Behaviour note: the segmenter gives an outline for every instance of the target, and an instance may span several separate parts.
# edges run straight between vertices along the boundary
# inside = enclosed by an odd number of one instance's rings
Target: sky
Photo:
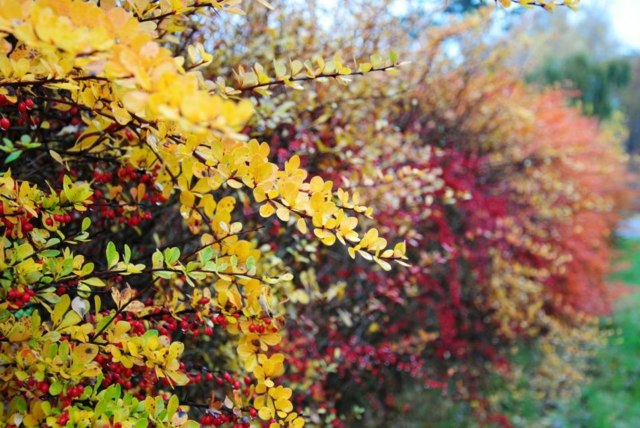
[[[640,51],[640,0],[609,0],[611,4],[608,7],[611,14],[611,18],[614,30],[620,40],[631,48]],[[583,0],[582,3],[585,4],[591,0]]]
[[[609,11],[614,32],[620,41],[632,50],[640,52],[640,0],[581,0],[580,7],[589,7],[589,4],[595,4],[604,5]],[[325,4],[334,5],[340,0],[324,0]]]

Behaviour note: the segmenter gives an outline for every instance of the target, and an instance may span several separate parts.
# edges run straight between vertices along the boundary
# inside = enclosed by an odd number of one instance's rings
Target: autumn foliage
[[[547,355],[591,341],[589,316],[607,312],[608,243],[624,196],[623,156],[616,149],[616,136],[565,104],[565,93],[530,89],[506,65],[507,51],[477,41],[489,14],[423,31],[426,42],[418,47],[411,38],[386,33],[402,23],[389,14],[374,38],[374,11],[363,10],[333,41],[347,44],[350,24],[364,30],[345,51],[322,42],[327,30],[293,4],[272,12],[267,1],[249,5],[246,19],[238,1],[136,1],[0,0],[0,103],[3,169],[0,178],[0,393],[2,426],[94,426],[99,427],[194,426],[350,426],[356,423],[382,424],[405,409],[397,400],[408,386],[446,391],[448,395],[474,403],[480,420],[506,422],[485,386],[490,375],[513,376],[510,350],[523,343],[544,348]],[[452,40],[459,44],[461,61],[451,60],[444,46]],[[552,9],[555,3],[575,6],[578,2],[518,2]],[[291,55],[281,50],[297,37],[304,42]],[[402,64],[410,55],[423,60]]]

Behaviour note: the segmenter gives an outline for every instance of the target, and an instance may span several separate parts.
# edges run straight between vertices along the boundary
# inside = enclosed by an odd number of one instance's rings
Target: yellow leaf
[[[261,419],[266,421],[270,420],[273,416],[273,414],[272,410],[268,407],[262,407],[261,409],[260,407],[258,414]]]
[[[308,231],[307,225],[305,220],[303,218],[299,218],[296,223],[296,228],[302,233],[307,233]]]
[[[58,325],[62,319],[62,318],[69,308],[71,301],[70,296],[66,294],[60,297],[60,301],[55,305],[53,313],[51,315],[51,319],[54,326]]]
[[[124,310],[126,312],[138,313],[144,310],[145,308],[145,304],[138,300],[133,300],[128,304]]]
[[[186,190],[181,192],[180,197],[180,202],[186,207],[193,207],[195,203],[195,195],[191,192]]]
[[[261,206],[259,211],[261,216],[265,218],[269,217],[276,211],[272,204],[268,203]]]
[[[72,353],[73,363],[80,366],[84,366],[90,362],[94,360],[98,353],[98,346],[94,344],[80,344],[73,349]]]
[[[276,211],[276,214],[279,219],[285,222],[289,221],[290,215],[290,210],[285,207],[280,206]]]

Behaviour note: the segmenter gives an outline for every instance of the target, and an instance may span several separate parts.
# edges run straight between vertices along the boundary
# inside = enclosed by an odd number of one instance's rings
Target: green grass
[[[611,279],[615,281],[619,281],[629,285],[633,285],[640,286],[640,240],[623,238],[619,238],[616,243],[616,248],[619,253],[616,262],[622,269],[612,274]]]
[[[552,420],[552,426],[563,427],[613,428],[640,427],[640,293],[634,293],[621,296],[610,322],[610,327],[613,333],[606,346],[599,351],[595,360],[591,383],[584,387],[580,397],[568,403],[562,403]],[[636,286],[640,292],[640,240],[620,239],[617,246],[621,253],[619,259],[625,268],[611,276],[613,280]]]

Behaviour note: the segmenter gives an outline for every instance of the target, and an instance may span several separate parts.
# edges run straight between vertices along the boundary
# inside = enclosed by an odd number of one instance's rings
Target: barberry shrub
[[[423,418],[436,411],[441,403],[426,404],[416,390],[430,390],[470,403],[478,417],[486,423],[509,423],[503,411],[526,392],[544,399],[544,406],[571,394],[585,377],[587,359],[603,338],[593,316],[608,312],[609,300],[605,279],[609,255],[608,246],[625,193],[624,161],[618,137],[610,135],[606,127],[566,106],[562,91],[543,92],[523,84],[516,70],[507,67],[514,49],[482,37],[488,32],[487,13],[434,27],[411,17],[394,18],[392,10],[380,5],[357,10],[358,21],[345,20],[330,30],[336,46],[313,45],[323,33],[323,23],[295,24],[295,15],[278,17],[278,24],[305,38],[301,51],[334,50],[361,34],[354,44],[376,51],[393,44],[402,58],[420,58],[395,76],[374,75],[345,87],[318,85],[301,92],[275,91],[259,105],[266,129],[259,129],[282,160],[295,152],[308,169],[353,190],[377,211],[370,222],[385,235],[404,238],[411,266],[388,273],[357,260],[348,261],[338,252],[305,239],[292,238],[277,228],[272,237],[288,242],[278,254],[299,271],[299,288],[289,293],[292,314],[282,346],[292,367],[285,375],[304,414],[318,426],[389,425],[402,416],[424,409]],[[279,43],[274,42],[260,52],[266,59],[276,55]],[[522,348],[536,355],[535,364],[522,365]],[[383,29],[411,29],[405,38]],[[509,386],[499,393],[493,390],[498,383]],[[366,37],[371,28],[382,29],[373,37]],[[405,406],[408,387],[413,408]],[[262,46],[268,36],[253,35]],[[266,24],[256,32],[270,34]],[[294,36],[285,32],[282,43]],[[415,40],[429,41],[417,47]]]
[[[253,104],[240,96],[245,92],[265,92],[271,85],[299,86],[299,81],[395,68],[397,59],[361,64],[353,71],[339,59],[274,64],[273,77],[258,63],[246,69],[238,65],[234,83],[218,94],[222,83],[207,79],[201,71],[213,62],[203,43],[191,39],[195,33],[211,31],[210,23],[220,14],[242,14],[237,1],[146,2],[27,0],[1,2],[0,103],[4,168],[0,180],[2,235],[0,249],[0,368],[2,400],[0,419],[7,426],[145,426],[250,425],[255,419],[274,426],[303,426],[304,420],[291,406],[292,391],[278,380],[284,370],[285,356],[276,350],[284,323],[283,292],[293,279],[292,268],[275,256],[276,242],[269,242],[269,229],[276,220],[293,233],[302,234],[329,246],[338,240],[347,254],[385,266],[405,259],[403,242],[390,247],[375,229],[363,229],[358,222],[371,211],[331,182],[301,170],[299,157],[293,155],[280,165],[269,161],[270,147],[242,132],[254,113]]]
[[[407,96],[408,85],[388,75],[399,70],[399,57],[414,55],[415,47],[402,38],[387,38],[392,21],[381,37],[351,41],[351,49],[321,44],[322,23],[303,14],[316,12],[293,3],[271,13],[265,0],[242,6],[238,0],[158,1],[0,0],[0,127],[2,131],[0,193],[0,331],[1,423],[8,426],[256,426],[349,425],[364,411],[368,418],[392,414],[394,395],[410,379],[429,388],[451,388],[463,399],[476,399],[486,370],[509,366],[507,350],[518,339],[536,340],[552,324],[578,328],[582,302],[583,273],[566,280],[567,264],[594,259],[599,263],[583,277],[600,280],[607,251],[580,251],[580,258],[562,258],[582,242],[568,225],[580,215],[580,223],[600,225],[590,237],[600,245],[614,220],[615,203],[577,168],[524,170],[517,167],[535,154],[571,146],[575,151],[561,152],[560,161],[599,140],[597,126],[563,106],[560,94],[541,97],[524,88],[513,76],[478,72],[482,67],[452,67],[440,56],[443,39],[485,31],[472,22],[456,23],[428,34],[424,63],[404,68],[404,81],[419,81]],[[541,117],[549,110],[565,117],[562,143],[519,115]],[[587,190],[584,195],[553,186],[567,176]],[[359,37],[374,33],[373,15],[363,10]],[[586,157],[619,162],[604,146]],[[534,198],[541,188],[558,194],[545,205]],[[587,136],[573,147],[571,127],[579,124]],[[577,2],[519,1],[549,9],[556,3],[574,6]],[[609,170],[606,192],[619,190]],[[504,166],[514,178],[498,184]],[[523,111],[531,102],[544,108]]]

